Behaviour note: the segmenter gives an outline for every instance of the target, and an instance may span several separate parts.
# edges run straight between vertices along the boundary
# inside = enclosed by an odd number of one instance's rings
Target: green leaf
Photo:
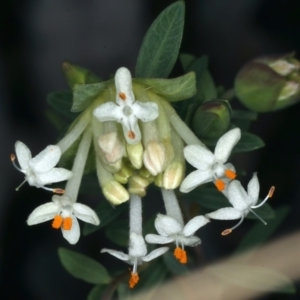
[[[264,292],[277,292],[291,294],[295,293],[295,287],[292,281],[285,275],[281,273],[271,269],[260,266],[252,266],[240,264],[226,263],[218,266],[209,267],[208,271],[223,281],[228,284],[229,283],[252,290]]]
[[[187,196],[189,199],[197,203],[202,206],[211,210],[215,210],[226,207],[231,207],[231,205],[225,196],[221,193],[215,188],[208,188],[198,187],[190,192]],[[274,211],[268,203],[266,203],[261,207],[255,209],[255,213],[265,220],[269,219],[273,219],[275,216]],[[253,219],[257,220],[257,217],[250,212],[246,217],[248,219]],[[260,199],[258,205],[261,201]]]
[[[59,248],[58,253],[60,260],[65,269],[74,277],[93,284],[106,284],[110,282],[111,278],[106,269],[99,263],[95,260],[88,257],[82,254],[63,248]]]
[[[90,291],[87,297],[87,300],[97,300],[101,299],[102,296],[104,291],[105,291],[106,287],[105,285],[96,285],[98,286],[94,286]]]
[[[245,251],[251,249],[249,248],[255,247],[264,243],[282,223],[285,219],[291,208],[287,206],[283,206],[275,211],[275,218],[272,220],[268,221],[268,222],[267,226],[259,222],[260,223],[255,224],[245,237],[242,239],[238,246],[235,250],[234,254],[238,254]]]
[[[214,81],[209,71],[207,70],[203,75],[199,84],[198,86],[197,84],[198,93],[200,94],[204,101],[217,98],[217,89],[215,85]]]
[[[184,70],[186,73],[188,69],[196,59],[196,57],[190,54],[187,53],[183,53],[179,55],[179,59],[182,65],[183,70]]]
[[[135,77],[142,78],[167,78],[171,71],[177,59],[182,37],[184,24],[185,6],[183,1],[176,1],[176,2],[167,7],[164,11],[162,11],[152,24],[145,36],[138,56],[135,74]]]
[[[242,133],[241,138],[237,144],[233,149],[232,153],[247,152],[255,150],[265,146],[265,144],[261,138],[251,133],[242,131]]]
[[[176,102],[182,100],[187,99],[193,96],[196,92],[196,80],[194,72],[190,72],[182,76],[172,79],[157,79],[153,78],[147,79],[134,79],[134,82],[140,83],[151,87],[151,90],[161,95],[171,102]]]
[[[114,243],[120,246],[124,247],[128,247],[129,235],[129,227],[128,220],[118,220],[116,221],[108,227],[105,233],[108,238]]]
[[[232,110],[232,119],[244,119],[253,121],[257,120],[258,114],[256,112],[245,110],[241,110],[236,109]]]
[[[83,231],[83,235],[87,235],[100,229],[106,226],[119,217],[122,212],[127,208],[127,205],[121,205],[114,207],[106,200],[102,199],[104,200],[96,207],[95,211],[97,214],[100,220],[100,224],[97,226],[90,224],[86,223],[84,226]]]
[[[168,251],[163,255],[163,259],[165,264],[169,270],[171,272],[174,274],[178,274],[180,274],[178,275],[190,273],[186,265],[179,263],[179,262],[170,251]]]
[[[73,120],[79,115],[71,111],[72,103],[73,96],[71,91],[56,91],[58,92],[53,92],[47,95],[47,101],[50,106],[58,112],[70,119]]]
[[[89,105],[102,91],[106,89],[109,84],[113,82],[112,80],[108,80],[110,81],[99,82],[101,83],[87,84],[76,84],[74,85],[73,98],[73,104],[71,110],[73,112],[80,112],[82,111],[89,106]]]
[[[124,284],[126,283],[122,283],[120,284],[119,284],[117,288],[119,300],[129,300],[131,296],[131,290],[128,285],[128,283]]]

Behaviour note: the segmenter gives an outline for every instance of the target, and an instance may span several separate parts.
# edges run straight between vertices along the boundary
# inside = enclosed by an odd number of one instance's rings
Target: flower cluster
[[[246,193],[240,182],[236,180],[236,171],[233,165],[227,162],[234,147],[241,137],[241,129],[234,128],[225,133],[218,141],[213,153],[202,143],[179,117],[168,101],[175,97],[161,87],[171,84],[168,80],[132,79],[129,70],[124,67],[117,70],[114,79],[98,85],[93,85],[92,89],[97,90],[97,96],[86,106],[84,111],[74,122],[64,137],[55,145],[49,146],[33,159],[27,146],[20,142],[15,143],[15,151],[20,167],[15,164],[15,155],[10,156],[14,166],[25,175],[25,180],[32,186],[41,187],[60,195],[53,195],[51,202],[38,206],[27,219],[28,226],[52,220],[52,227],[56,229],[61,228],[63,236],[69,243],[74,244],[79,240],[80,231],[77,219],[99,226],[100,221],[96,213],[86,205],[77,203],[79,189],[87,160],[93,159],[99,182],[104,196],[114,205],[118,205],[129,200],[129,239],[128,254],[119,251],[103,248],[100,253],[108,253],[133,266],[129,283],[130,288],[135,286],[139,279],[137,267],[144,262],[148,262],[168,251],[169,247],[161,247],[147,254],[146,242],[153,244],[175,244],[174,255],[179,262],[185,265],[188,261],[185,246],[196,246],[202,242],[195,232],[213,219],[227,220],[240,219],[239,223],[230,229],[226,229],[222,234],[226,235],[242,223],[245,216],[250,212],[266,223],[252,210],[264,204],[274,191],[273,186],[264,201],[258,204],[259,184],[256,173],[251,180]],[[232,207],[226,207],[204,215],[195,216],[185,223],[175,192],[177,188],[183,193],[187,193],[199,186],[212,181],[216,187],[228,200]],[[159,213],[155,220],[155,227],[158,234],[147,234],[144,238],[142,227],[142,197],[146,196],[146,189],[152,183],[161,188],[166,213]],[[55,167],[63,154],[77,147],[71,171]],[[184,179],[185,167],[185,160],[196,169]],[[65,189],[48,187],[44,186],[67,180]],[[86,83],[77,86],[77,90],[86,87]],[[91,145],[94,151],[90,151]]]

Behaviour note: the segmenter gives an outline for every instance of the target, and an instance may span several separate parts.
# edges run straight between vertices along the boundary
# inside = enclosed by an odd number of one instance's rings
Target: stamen
[[[25,173],[25,171],[24,171],[16,165],[15,161],[16,157],[14,154],[11,154],[10,157],[10,159],[14,167],[19,171],[23,173]]]
[[[53,228],[55,229],[59,229],[61,226],[63,222],[63,220],[62,216],[58,215],[56,215],[53,220],[52,225]]]
[[[267,222],[266,222],[256,213],[251,209],[250,210],[264,225],[267,225]],[[253,208],[252,206],[251,208]]]
[[[180,263],[185,264],[187,263],[187,258],[186,251],[180,248],[181,247],[176,247],[174,251],[174,255],[175,257]]]
[[[225,182],[223,180],[219,179],[217,179],[214,184],[215,184],[215,185],[220,192],[222,192],[225,188]]]
[[[120,91],[119,96],[121,99],[121,100],[125,101],[126,99],[126,94],[122,92],[121,93]]]
[[[72,226],[72,218],[70,217],[66,217],[63,222],[62,227],[64,230],[71,230]]]
[[[51,190],[54,192],[52,193],[60,194],[61,194],[61,195],[65,193],[65,190],[60,188],[55,188]]]
[[[26,178],[17,188],[14,189],[17,191],[21,188],[21,187],[27,180]]]
[[[130,288],[134,288],[137,283],[138,283],[139,279],[138,273],[135,273],[131,272],[131,276],[129,282],[129,286]]]
[[[272,186],[269,191],[268,194],[264,200],[259,204],[255,206],[251,206],[251,208],[255,208],[253,209],[261,207],[267,200],[273,196],[275,190],[275,186]]]
[[[236,173],[229,169],[226,169],[225,172],[225,176],[232,180],[236,178]]]
[[[131,139],[135,139],[136,136],[134,132],[130,130],[128,133],[128,137]]]
[[[223,236],[225,236],[229,234],[243,222],[244,218],[244,216],[242,216],[242,217],[238,223],[236,225],[229,229],[224,230],[221,234]]]

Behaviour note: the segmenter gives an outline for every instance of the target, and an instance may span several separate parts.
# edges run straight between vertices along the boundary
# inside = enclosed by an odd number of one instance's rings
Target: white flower
[[[256,216],[266,225],[267,223],[252,210],[261,206],[273,195],[275,188],[276,187],[272,186],[266,198],[258,205],[256,205],[259,197],[259,182],[256,174],[254,174],[252,178],[248,183],[247,192],[245,190],[242,186],[240,182],[236,180],[231,181],[228,186],[224,193],[233,207],[222,208],[214,212],[205,215],[209,218],[223,220],[230,220],[241,219],[233,228],[227,229],[222,232],[222,235],[226,235],[232,232],[232,230],[239,226],[242,222],[247,214],[251,212]]]
[[[48,146],[41,152],[36,156],[32,158],[31,152],[27,146],[23,142],[17,141],[15,145],[15,150],[18,161],[20,165],[20,168],[14,163],[15,157],[12,153],[11,159],[16,169],[25,174],[25,180],[22,184],[27,181],[29,185],[43,188],[47,190],[54,190],[49,188],[45,187],[45,185],[54,183],[66,180],[72,177],[72,172],[66,169],[62,168],[54,168],[58,162],[61,156],[61,151],[59,146],[53,145]]]
[[[199,216],[195,217],[188,222],[185,226],[180,222],[171,216],[159,214],[158,215],[155,221],[155,227],[159,235],[153,234],[147,234],[145,238],[148,243],[162,244],[166,244],[171,242],[175,242],[176,246],[174,253],[175,257],[182,263],[187,263],[186,251],[184,251],[184,246],[195,246],[201,243],[201,239],[196,236],[194,236],[195,232],[201,227],[210,222],[208,219],[203,216]]]
[[[214,154],[207,149],[199,145],[189,145],[184,148],[184,155],[187,161],[194,167],[198,169],[189,174],[183,181],[180,187],[180,191],[186,193],[192,190],[202,184],[213,181],[220,192],[225,189],[226,181],[222,178],[226,177],[232,180],[237,176],[233,169],[232,171],[230,166],[225,164],[233,148],[239,140],[241,136],[241,132],[239,128],[234,128],[223,135],[218,141],[215,148]]]
[[[105,103],[96,108],[93,113],[96,118],[101,122],[110,121],[116,121],[122,124],[125,138],[128,144],[137,144],[141,139],[141,133],[138,124],[138,118],[143,122],[147,122],[155,120],[158,116],[158,104],[151,102],[145,102],[135,101],[135,99],[132,88],[132,81],[130,72],[126,67],[122,67],[117,70],[115,75],[116,97],[116,103],[110,102]]]
[[[163,254],[168,251],[169,247],[162,247],[154,250],[147,255],[147,249],[146,244],[142,235],[134,232],[130,232],[128,254],[118,251],[105,248],[101,250],[101,254],[106,252],[114,256],[119,259],[124,261],[133,266],[133,269],[131,273],[131,277],[129,283],[130,288],[132,288],[136,285],[139,280],[139,277],[137,271],[137,266],[144,262],[148,262]]]
[[[73,203],[68,196],[60,196],[54,195],[51,202],[44,204],[36,208],[29,216],[27,222],[28,225],[33,225],[41,223],[53,219],[52,226],[53,228],[57,229],[61,228],[63,236],[70,244],[76,244],[79,239],[80,235],[80,228],[78,223],[77,218],[81,220],[95,225],[99,225],[100,221],[96,213],[92,209],[85,205],[78,203]]]

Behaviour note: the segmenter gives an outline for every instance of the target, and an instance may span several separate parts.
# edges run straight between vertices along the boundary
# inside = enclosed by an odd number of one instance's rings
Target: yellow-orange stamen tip
[[[124,101],[126,100],[126,94],[122,92],[120,92],[119,95],[120,99]]]
[[[56,188],[52,190],[54,192],[52,193],[60,194],[64,194],[65,192],[65,190],[60,188]]]
[[[225,188],[225,182],[220,179],[218,179],[215,181],[215,185],[220,192],[224,190]]]
[[[10,160],[13,161],[15,160],[16,156],[13,154],[10,155]]]
[[[133,131],[129,131],[128,133],[128,137],[131,139],[134,139],[136,136],[134,132]]]
[[[131,272],[131,276],[129,282],[129,286],[130,288],[134,288],[137,283],[138,283],[139,279],[138,273],[135,273]]]
[[[175,257],[180,263],[185,264],[187,263],[187,258],[186,251],[180,248],[181,247],[176,247],[174,251],[174,255]]]
[[[236,173],[229,169],[228,169],[226,170],[225,171],[225,176],[232,180],[236,178]]]
[[[232,231],[231,229],[227,229],[225,230],[220,234],[223,236],[229,235]]]
[[[275,186],[272,186],[269,191],[268,196],[270,199],[273,195],[275,190]]]
[[[63,222],[63,218],[59,215],[56,215],[53,220],[52,225],[53,228],[55,229],[59,229],[61,226]]]
[[[64,230],[71,230],[72,226],[72,218],[70,217],[66,217],[63,222],[62,226]]]

